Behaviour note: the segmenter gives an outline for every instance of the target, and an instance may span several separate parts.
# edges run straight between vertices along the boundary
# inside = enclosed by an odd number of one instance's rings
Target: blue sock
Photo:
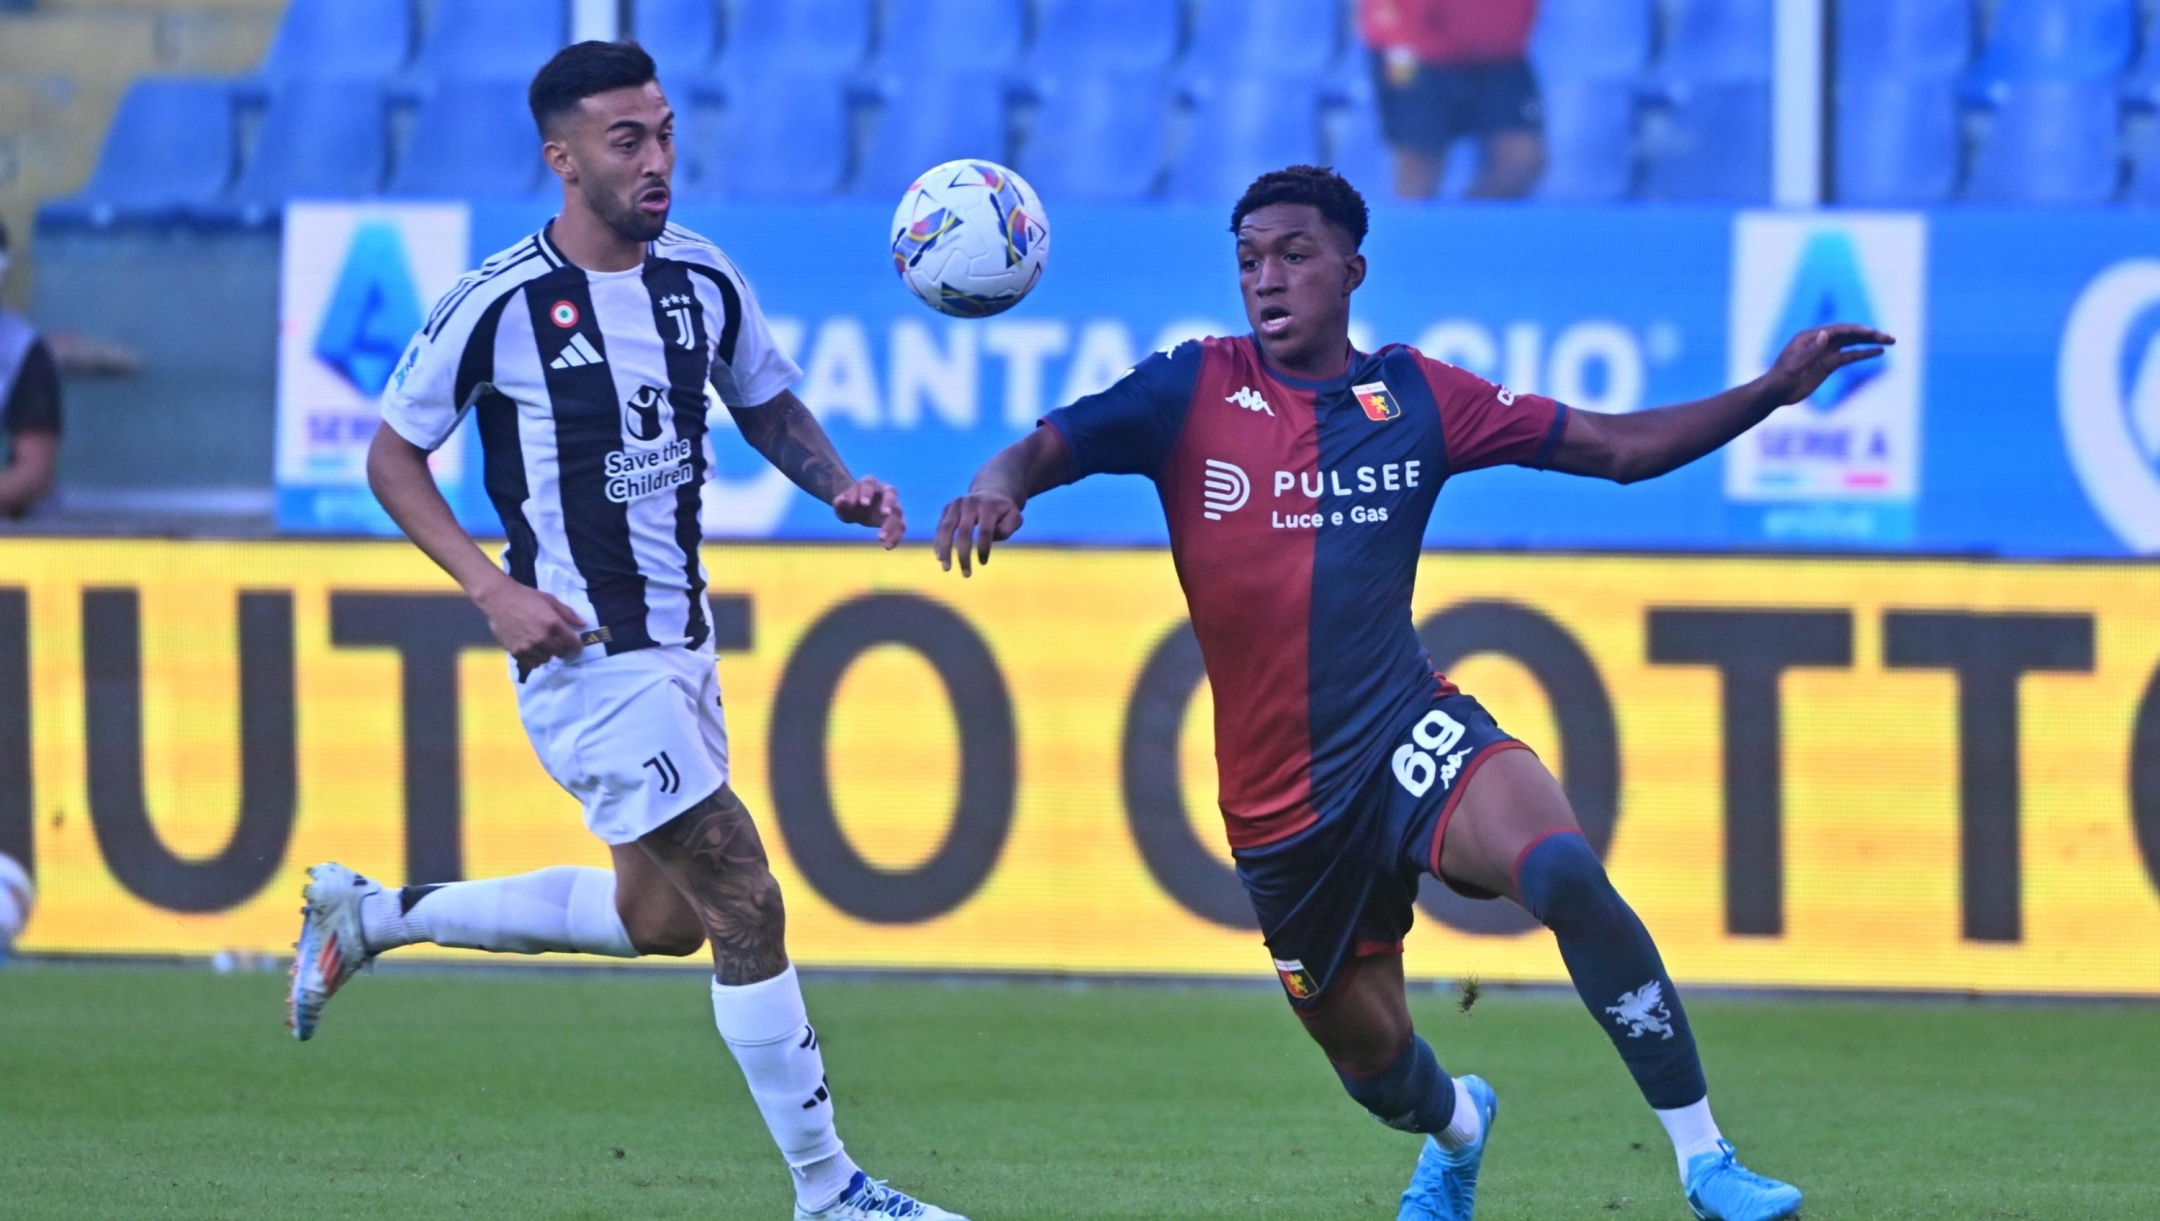
[[[1580,834],[1555,834],[1534,844],[1518,865],[1517,888],[1526,909],[1555,933],[1564,962],[1581,998],[1611,1039],[1652,1108],[1666,1110],[1692,1105],[1707,1096],[1705,1077],[1684,1009],[1647,929],[1611,884],[1600,860]]]
[[[1377,1073],[1366,1075],[1348,1073],[1337,1067],[1338,1075],[1349,1094],[1386,1125],[1404,1131],[1435,1135],[1447,1128],[1454,1115],[1456,1093],[1453,1079],[1442,1069],[1428,1044],[1414,1032],[1393,1061]]]

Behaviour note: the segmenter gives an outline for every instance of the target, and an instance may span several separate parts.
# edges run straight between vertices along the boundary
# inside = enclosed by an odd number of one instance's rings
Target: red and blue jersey
[[[1548,398],[1509,391],[1402,345],[1353,354],[1346,374],[1324,382],[1292,377],[1272,369],[1250,337],[1196,340],[1148,357],[1112,388],[1050,413],[1045,422],[1066,442],[1075,478],[1098,473],[1142,474],[1154,480],[1166,514],[1172,551],[1213,690],[1220,799],[1232,848],[1249,848],[1279,841],[1344,810],[1383,761],[1385,752],[1433,698],[1450,690],[1415,634],[1410,607],[1423,533],[1441,486],[1450,475],[1495,465],[1544,466],[1564,430],[1567,408]]]

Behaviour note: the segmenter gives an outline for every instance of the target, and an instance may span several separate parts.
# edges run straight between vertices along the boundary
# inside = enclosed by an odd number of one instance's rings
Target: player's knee
[[[1450,1082],[1427,1043],[1413,1033],[1402,1043],[1396,1054],[1374,1072],[1351,1072],[1338,1064],[1336,1072],[1347,1092],[1381,1122],[1399,1130],[1431,1133],[1444,1128],[1451,1117],[1454,1094]]]
[[[1548,927],[1558,929],[1602,918],[1621,902],[1598,856],[1579,833],[1568,832],[1545,837],[1524,854],[1517,872],[1517,891],[1526,909]]]
[[[686,957],[695,954],[703,947],[705,940],[703,929],[692,919],[686,922],[675,920],[630,929],[632,944],[642,956]]]

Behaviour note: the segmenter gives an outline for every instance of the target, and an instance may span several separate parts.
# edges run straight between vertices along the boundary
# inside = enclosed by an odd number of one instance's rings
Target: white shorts
[[[719,683],[713,654],[664,645],[584,660],[550,662],[516,685],[520,717],[542,765],[557,783],[581,801],[588,829],[610,845],[629,844],[714,794],[728,779],[728,746]]]

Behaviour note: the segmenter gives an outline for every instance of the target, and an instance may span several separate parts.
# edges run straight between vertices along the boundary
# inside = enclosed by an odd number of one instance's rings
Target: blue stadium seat
[[[276,209],[287,199],[299,197],[342,198],[374,194],[381,186],[388,158],[385,93],[380,85],[362,80],[289,80],[272,94],[251,155],[233,194],[245,208]]]
[[[1029,74],[1042,77],[1101,72],[1135,73],[1166,68],[1176,55],[1182,33],[1178,6],[1161,0],[1042,0]]]
[[[627,33],[654,56],[664,88],[672,82],[688,82],[703,75],[710,66],[718,43],[718,0],[638,0]]]
[[[431,27],[426,31],[415,70],[434,79],[494,79],[526,82],[567,40],[566,6],[553,0],[435,0]]]
[[[2131,151],[2130,180],[2127,198],[2130,202],[2148,207],[2160,205],[2160,124],[2147,123],[2138,128],[2138,137]]]
[[[1163,134],[1169,114],[1169,97],[1158,72],[1098,73],[1040,80],[1035,87],[1040,101],[1017,167],[1045,199],[1103,201],[1146,199],[1158,186],[1163,156]]]
[[[105,139],[97,167],[81,194],[55,208],[55,215],[99,224],[119,220],[166,221],[178,219],[188,207],[216,204],[230,181],[237,157],[232,85],[221,79],[149,77],[136,81],[124,96]]]
[[[1609,80],[1639,75],[1649,64],[1655,31],[1653,0],[1542,0],[1530,53],[1543,80]]]
[[[2138,0],[2003,0],[1983,54],[1980,75],[1990,81],[2041,80],[2093,81],[2117,75],[2129,64],[2136,41]]]
[[[823,78],[860,67],[873,44],[872,0],[733,0],[730,7],[722,56],[725,71],[762,74],[782,69]]]
[[[401,70],[411,55],[414,35],[411,0],[291,0],[263,62],[261,73],[272,78],[321,79],[327,77],[379,79]]]
[[[1936,79],[1958,75],[1972,62],[1975,35],[1974,0],[1870,0],[1839,5],[1837,16],[1837,68],[1842,77],[1875,80],[1893,76]]]
[[[1766,202],[1770,186],[1770,102],[1768,85],[1748,81],[1674,86],[1668,108],[1646,142],[1643,194],[1654,199],[1715,201],[1741,204]]]
[[[748,66],[724,72],[719,79],[722,104],[716,109],[700,108],[684,131],[682,150],[688,173],[678,172],[679,186],[689,194],[749,200],[794,200],[830,196],[839,190],[849,162],[849,107],[846,87],[840,74],[808,75],[786,67],[759,70]]]
[[[1563,202],[1602,202],[1628,198],[1634,187],[1636,175],[1636,94],[1633,82],[1625,79],[1580,79],[1558,78],[1542,82],[1547,162],[1537,193],[1539,198]]]
[[[1217,76],[1250,70],[1282,75],[1311,75],[1321,73],[1336,57],[1343,39],[1341,12],[1334,0],[1196,0],[1192,46],[1186,59],[1199,72]]]
[[[2109,202],[2117,192],[2122,172],[2120,105],[2111,82],[2039,80],[2003,86],[1991,128],[1976,150],[1967,197],[1973,201],[2038,205],[2091,205]]]
[[[905,0],[887,10],[890,16],[883,29],[878,58],[888,73],[908,75],[924,72],[974,73],[987,79],[1000,78],[1018,64],[1025,32],[1023,0]]]
[[[882,91],[882,105],[853,184],[856,193],[896,200],[908,184],[929,167],[954,159],[974,158],[1003,163],[1009,158],[1003,85],[974,71],[919,72],[898,78]]]
[[[1232,77],[1195,86],[1193,109],[1182,145],[1172,164],[1168,185],[1172,198],[1227,203],[1237,198],[1258,174],[1292,164],[1316,162],[1320,157],[1320,85],[1316,78],[1240,72]]]
[[[1889,77],[1862,79],[1847,77],[1836,89],[1835,181],[1838,203],[1869,206],[1912,206],[1938,203],[1949,199],[1958,185],[1962,146],[1957,91],[1954,79]]]
[[[1767,81],[1771,77],[1773,0],[1672,0],[1671,19],[1658,65],[1658,76],[1677,80],[1741,82]]]
[[[403,155],[387,189],[394,195],[447,197],[528,195],[538,188],[543,168],[538,151],[540,142],[527,107],[523,81],[450,79],[437,83],[415,111]]]
[[[1372,200],[1393,198],[1395,174],[1391,154],[1385,142],[1369,76],[1359,77],[1361,86],[1348,89],[1341,104],[1324,111],[1327,164]]]

